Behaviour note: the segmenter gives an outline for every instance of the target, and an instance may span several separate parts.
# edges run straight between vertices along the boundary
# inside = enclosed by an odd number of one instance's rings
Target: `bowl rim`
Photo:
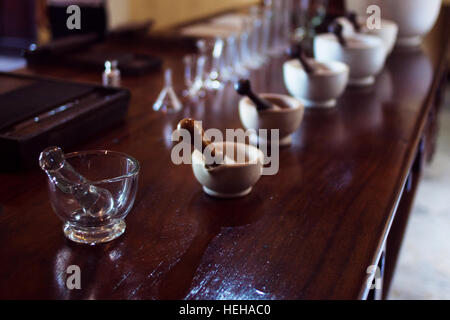
[[[299,100],[294,97],[287,95],[275,93],[259,93],[260,96],[267,99],[274,98],[291,101],[293,105],[295,103],[296,106],[287,108],[273,109],[264,110],[260,111],[261,114],[278,113],[293,113],[298,112],[305,109],[305,107],[302,101]],[[243,97],[239,104],[240,108],[245,107],[250,107],[256,109],[256,107],[251,100],[247,97]]]
[[[239,142],[227,141],[223,141],[221,142],[213,142],[212,145],[229,144],[235,144],[245,148],[253,149],[257,155],[256,159],[243,163],[224,164],[219,166],[208,169],[206,170],[209,172],[224,170],[232,168],[240,168],[253,166],[264,165],[264,153],[260,149],[253,145]],[[199,160],[199,163],[204,163],[203,154],[199,150],[195,149],[194,150],[191,155],[192,159],[192,167],[195,164],[194,157]]]
[[[352,36],[358,38],[364,38],[369,39],[370,43],[366,46],[346,47],[342,47],[343,52],[344,51],[367,51],[376,50],[380,48],[384,48],[384,44],[381,38],[380,37],[373,34],[363,33],[356,33]],[[327,41],[331,41],[335,43],[339,43],[337,40],[335,35],[331,33],[323,33],[325,34],[320,34],[316,36],[315,41],[318,40]]]
[[[81,156],[88,155],[102,155],[107,156],[105,155],[111,154],[125,158],[131,161],[134,165],[133,170],[126,174],[119,176],[111,178],[94,181],[89,181],[88,184],[93,185],[112,183],[137,176],[140,171],[140,164],[138,160],[131,156],[126,153],[108,150],[88,150],[84,151],[71,152],[65,155],[65,160],[69,160],[69,159]],[[81,184],[75,184],[78,185],[83,185]]]
[[[383,27],[385,23],[390,27],[394,27],[398,29],[398,25],[394,20],[383,18],[381,18],[382,29],[373,29],[376,30],[381,30],[385,28]],[[359,14],[357,16],[358,22],[362,25],[362,29],[365,30],[367,29],[367,25],[363,23],[366,22],[368,16]],[[342,18],[347,19],[345,16],[341,16],[336,19]]]
[[[330,72],[318,74],[308,74],[308,77],[315,78],[325,78],[344,74],[350,72],[350,68],[346,63],[339,61],[335,60],[329,61],[319,61],[315,60],[321,64],[325,65],[328,67],[333,66],[333,69],[328,70],[330,71]],[[286,61],[284,64],[284,68],[289,68],[287,67],[293,68],[299,71],[304,71],[303,67],[300,64],[297,59],[293,59]],[[343,68],[339,70],[336,70],[335,66],[341,68]]]

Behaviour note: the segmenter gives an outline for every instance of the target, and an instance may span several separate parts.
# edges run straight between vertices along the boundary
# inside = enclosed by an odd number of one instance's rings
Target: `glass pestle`
[[[65,160],[65,156],[60,147],[51,147],[46,149],[40,154],[39,161],[41,169],[45,171],[49,178],[59,190],[66,194],[72,195],[78,203],[84,213],[91,217],[104,219],[109,217],[115,212],[114,205],[113,195],[106,189],[94,186],[92,183],[80,174]]]

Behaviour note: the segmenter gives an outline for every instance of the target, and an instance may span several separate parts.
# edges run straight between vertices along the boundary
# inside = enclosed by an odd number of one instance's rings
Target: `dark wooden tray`
[[[52,145],[56,145],[67,148],[83,141],[122,120],[126,115],[131,94],[125,89],[119,89],[31,76],[13,74],[0,72],[0,150],[2,150],[0,160],[0,171],[5,172],[15,171],[36,166],[39,153],[45,148]]]

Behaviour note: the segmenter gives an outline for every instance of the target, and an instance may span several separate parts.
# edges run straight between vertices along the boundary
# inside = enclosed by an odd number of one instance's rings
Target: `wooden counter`
[[[17,174],[0,174],[0,298],[81,299],[354,299],[370,297],[366,269],[372,265],[384,266],[385,293],[388,287],[419,177],[423,156],[430,148],[430,133],[442,84],[449,31],[450,11],[446,10],[423,46],[423,50],[394,52],[373,88],[347,90],[336,109],[327,111],[307,110],[303,124],[295,134],[292,147],[281,150],[280,172],[275,176],[263,177],[248,197],[236,200],[217,200],[206,196],[193,176],[191,166],[174,166],[170,159],[171,143],[170,136],[180,118],[188,116],[204,121],[204,126],[224,129],[241,127],[237,111],[238,97],[231,87],[208,97],[204,103],[188,106],[179,114],[169,115],[153,112],[152,105],[162,87],[162,73],[141,77],[123,79],[123,84],[133,92],[127,122],[74,149],[110,149],[128,153],[139,160],[142,167],[136,204],[126,220],[128,229],[122,237],[110,243],[93,247],[78,245],[66,240],[61,229],[61,222],[54,213],[48,200],[45,175],[38,170]],[[284,60],[280,59],[252,74],[255,90],[285,93],[281,67]],[[182,89],[182,48],[155,48],[142,44],[128,46],[135,51],[163,55],[166,65],[174,69],[176,89]],[[78,70],[46,67],[22,72],[98,83],[102,75]],[[74,264],[80,266],[82,273],[82,290],[66,289],[66,267]]]

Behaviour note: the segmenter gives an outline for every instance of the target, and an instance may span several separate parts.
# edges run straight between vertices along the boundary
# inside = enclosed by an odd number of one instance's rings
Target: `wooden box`
[[[38,163],[38,155],[44,148],[54,145],[67,148],[86,140],[125,118],[131,94],[126,90],[45,78],[5,73],[0,73],[0,171],[4,172],[15,171],[25,168],[35,167]]]

